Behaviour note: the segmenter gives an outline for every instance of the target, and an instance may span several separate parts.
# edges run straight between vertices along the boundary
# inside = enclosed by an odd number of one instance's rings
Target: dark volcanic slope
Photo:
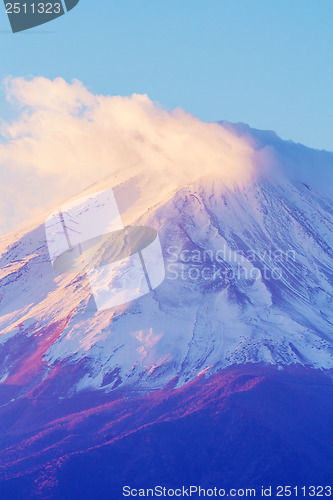
[[[280,371],[273,367],[252,366],[231,368],[209,378],[200,377],[180,389],[167,388],[149,395],[125,397],[122,393],[106,395],[88,393],[55,403],[47,394],[52,392],[52,380],[47,381],[39,394],[30,394],[23,399],[1,409],[1,428],[7,431],[2,436],[0,495],[4,499],[50,498],[73,499],[122,498],[122,486],[147,487],[159,484],[174,488],[184,483],[212,487],[235,488],[268,485],[326,485],[332,481],[333,449],[333,385],[330,378],[318,371],[296,368]]]

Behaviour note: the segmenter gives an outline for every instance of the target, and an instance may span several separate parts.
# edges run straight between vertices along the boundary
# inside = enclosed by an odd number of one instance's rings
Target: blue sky
[[[333,100],[332,96],[333,82],[333,4],[331,0],[171,0],[81,0],[78,6],[65,16],[37,29],[14,35],[9,32],[9,24],[3,8],[0,18],[0,80],[9,75],[17,76],[40,75],[50,78],[61,76],[69,81],[77,77],[94,93],[129,95],[133,93],[145,93],[169,109],[179,106],[206,121],[224,120],[245,122],[256,128],[274,130],[283,137],[315,147],[333,150]],[[8,117],[10,113],[1,93],[1,117]]]

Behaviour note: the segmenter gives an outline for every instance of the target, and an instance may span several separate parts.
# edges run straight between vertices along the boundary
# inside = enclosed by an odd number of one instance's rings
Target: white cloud
[[[51,210],[65,200],[79,193],[88,186],[110,175],[117,170],[133,167],[154,173],[166,179],[172,179],[173,185],[181,185],[195,179],[199,176],[213,173],[227,183],[243,183],[252,175],[254,151],[248,139],[240,138],[216,124],[205,123],[180,109],[170,113],[144,95],[134,95],[130,97],[92,95],[79,80],[68,83],[59,77],[53,81],[39,77],[28,80],[21,78],[7,79],[5,83],[8,101],[19,107],[19,116],[13,123],[1,122],[0,164],[1,179],[0,196],[0,232],[5,232],[45,210]]]

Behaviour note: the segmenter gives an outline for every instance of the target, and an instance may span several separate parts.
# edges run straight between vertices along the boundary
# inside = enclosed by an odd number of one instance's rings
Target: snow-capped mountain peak
[[[110,390],[125,385],[148,390],[162,387],[175,378],[179,386],[203,373],[212,373],[226,366],[248,362],[284,365],[297,364],[325,369],[333,368],[333,205],[330,200],[310,187],[287,176],[282,168],[275,172],[265,166],[265,144],[257,156],[260,169],[246,182],[229,184],[217,173],[196,175],[185,183],[156,173],[131,170],[120,172],[89,190],[92,192],[112,188],[120,200],[119,208],[125,226],[134,225],[153,227],[159,235],[163,252],[166,277],[160,286],[134,301],[103,311],[97,311],[86,272],[57,274],[52,267],[47,246],[43,218],[34,228],[17,235],[4,236],[1,248],[0,275],[1,381],[19,394],[66,372],[66,383],[58,391],[68,394],[87,388]],[[279,151],[283,151],[284,143],[279,141]]]

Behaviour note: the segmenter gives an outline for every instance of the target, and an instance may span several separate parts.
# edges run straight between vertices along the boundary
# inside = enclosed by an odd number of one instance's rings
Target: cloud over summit
[[[150,100],[146,95],[133,95],[129,97],[94,95],[79,81],[68,83],[60,77],[52,81],[42,77],[27,80],[23,78],[8,78],[5,83],[7,98],[19,111],[17,119],[12,123],[1,121],[0,163],[1,179],[0,229],[2,234],[43,211],[52,209],[65,200],[79,193],[87,187],[121,169],[134,168],[160,176],[175,187],[194,181],[199,177],[212,174],[220,178],[227,184],[242,183],[247,181],[253,172],[255,152],[249,140],[239,137],[219,125],[205,123],[180,109],[169,112]]]

